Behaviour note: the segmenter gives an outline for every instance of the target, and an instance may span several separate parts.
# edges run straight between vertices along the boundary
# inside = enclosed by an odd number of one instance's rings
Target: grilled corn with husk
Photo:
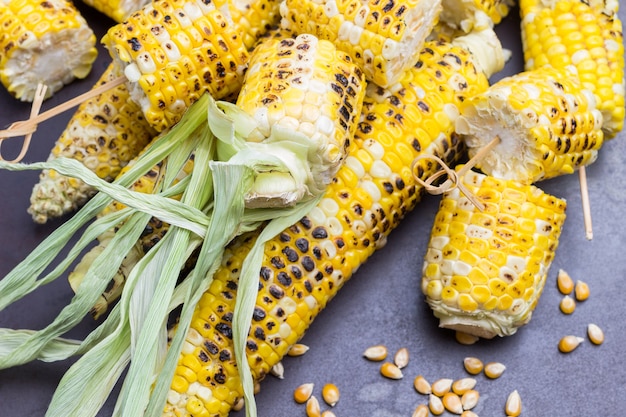
[[[41,83],[47,87],[45,97],[49,97],[76,78],[84,78],[88,75],[97,56],[96,37],[86,21],[72,3],[64,0],[12,0],[0,2],[0,80],[12,96],[24,101],[33,101],[37,85]]]
[[[533,185],[526,185],[514,180],[504,180],[470,170],[461,180],[465,187],[485,205],[482,212],[456,187],[444,194],[434,221],[428,246],[424,259],[421,288],[441,327],[485,338],[511,335],[529,321],[545,285],[547,274],[559,243],[559,238],[565,218],[566,201],[550,195]]]

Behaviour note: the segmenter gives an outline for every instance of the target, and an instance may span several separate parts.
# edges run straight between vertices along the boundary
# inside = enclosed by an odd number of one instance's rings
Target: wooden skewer
[[[579,178],[581,197],[583,216],[586,237],[589,241],[593,239],[593,235],[591,213],[588,190],[585,165],[579,168]]]

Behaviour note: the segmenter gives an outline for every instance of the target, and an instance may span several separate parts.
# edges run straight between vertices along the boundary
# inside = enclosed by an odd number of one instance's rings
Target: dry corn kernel
[[[467,372],[473,375],[476,375],[482,372],[484,367],[483,363],[480,359],[473,357],[466,357],[464,360],[464,367]]]
[[[591,323],[588,326],[587,331],[588,337],[591,342],[597,345],[603,344],[604,340],[604,333],[600,327],[595,324]]]
[[[326,403],[332,407],[336,405],[339,400],[340,394],[338,387],[334,384],[328,383],[323,386],[322,391],[322,397]]]
[[[588,284],[582,281],[578,280],[577,281],[574,289],[576,301],[577,300],[582,301],[586,300],[589,296],[590,292]]]
[[[446,392],[442,398],[442,403],[445,409],[452,413],[457,414],[461,414],[463,411],[463,407],[461,402],[461,398],[456,394],[452,392]]]
[[[442,396],[451,390],[451,385],[452,387],[453,380],[448,378],[441,378],[432,383],[431,388],[433,394],[440,397]]]
[[[507,399],[505,406],[505,410],[507,417],[516,417],[520,415],[522,410],[522,405],[521,398],[517,390],[510,393]]]
[[[432,393],[431,386],[429,382],[422,375],[418,375],[414,380],[414,387],[417,392],[424,395],[428,395]]]
[[[576,336],[571,335],[567,335],[560,339],[558,346],[559,350],[564,353],[569,353],[576,349],[584,340],[583,338]]]
[[[380,373],[384,376],[390,379],[399,379],[403,378],[403,375],[401,369],[397,367],[394,363],[388,362],[386,362],[381,365],[380,369]]]
[[[464,410],[470,410],[474,408],[478,402],[480,396],[477,390],[470,389],[463,394],[461,398],[461,402]]]
[[[437,415],[442,415],[445,410],[445,408],[442,402],[441,398],[433,394],[429,394],[429,401],[428,405],[430,410],[432,414]]]
[[[493,379],[500,377],[504,371],[505,371],[506,367],[504,364],[497,362],[490,362],[485,365],[484,369],[484,373],[488,378]]]
[[[376,345],[367,348],[363,354],[364,357],[372,361],[381,361],[387,358],[387,348],[383,345]]]
[[[559,307],[562,313],[567,314],[572,314],[574,311],[576,307],[576,303],[574,299],[570,296],[569,295],[565,295],[560,302]]]
[[[304,403],[308,401],[311,396],[313,391],[314,385],[313,383],[306,383],[297,387],[294,391],[294,400],[298,403]]]
[[[572,279],[568,273],[564,269],[559,269],[557,277],[557,286],[560,292],[565,295],[570,294],[574,288],[574,283]]]
[[[394,356],[394,362],[397,367],[401,369],[407,366],[409,361],[409,352],[407,348],[402,348],[398,350]]]
[[[233,411],[239,411],[243,409],[245,402],[244,398],[243,397],[239,397],[235,402],[232,408]]]
[[[280,379],[284,379],[284,366],[282,362],[278,362],[270,369],[270,373],[274,376]]]
[[[461,417],[478,417],[478,415],[477,414],[470,410],[465,410],[461,415]]]
[[[417,406],[412,415],[412,417],[428,417],[429,415],[429,409],[426,405],[422,404],[421,404]]]
[[[467,334],[469,333],[462,332],[460,331],[456,331],[455,336],[457,342],[464,345],[471,345],[477,342],[480,338],[478,336]]]
[[[313,395],[311,396],[310,396],[306,403],[306,413],[307,417],[321,417],[321,411],[319,402],[316,397]]]
[[[330,410],[324,410],[326,411],[322,412],[321,417],[336,417],[335,413]]]
[[[467,377],[469,378],[462,378],[457,380],[453,382],[452,387],[452,391],[458,395],[462,395],[469,390],[472,390],[476,385],[476,379]]]
[[[296,343],[290,347],[287,353],[288,356],[296,357],[304,354],[309,350],[309,346],[300,343]]]

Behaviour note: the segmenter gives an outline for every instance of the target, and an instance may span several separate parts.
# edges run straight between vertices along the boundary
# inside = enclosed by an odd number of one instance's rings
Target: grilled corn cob
[[[480,30],[486,27],[492,27],[502,21],[509,13],[511,9],[515,4],[513,0],[442,0],[442,10],[440,16],[440,21],[454,28],[467,32],[474,30]]]
[[[396,82],[403,72],[415,64],[425,39],[437,21],[441,8],[441,0],[412,0],[400,3],[389,0],[382,2],[373,0],[365,1],[352,0],[346,1],[326,0],[322,1],[304,0],[286,0],[280,4],[281,26],[296,33],[311,33],[323,39],[327,39],[335,43],[338,48],[346,52],[364,69],[367,79],[381,86],[386,87]]]
[[[503,79],[492,85],[487,91],[470,98],[461,108],[461,115],[456,122],[456,131],[464,136],[471,157],[497,136],[502,141],[476,164],[484,173],[500,178],[517,180],[526,183],[530,183],[564,174],[572,173],[577,168],[594,162],[603,142],[602,115],[596,108],[594,96],[590,91],[582,88],[575,74],[549,67],[542,68],[517,74]]]
[[[422,289],[428,303],[443,327],[486,338],[510,335],[529,321],[544,286],[548,270],[554,257],[565,216],[566,201],[545,193],[534,185],[525,185],[513,180],[504,180],[470,171],[462,180],[469,190],[485,204],[485,210],[481,213],[457,188],[444,193],[433,226],[423,266]]]
[[[473,63],[473,57],[467,50],[439,42],[430,42],[423,48],[416,66],[407,71],[391,90],[372,84],[368,86],[360,123],[350,147],[349,154],[320,203],[310,214],[266,244],[258,296],[247,344],[247,358],[256,381],[262,379],[296,341],[300,339],[312,321],[356,270],[374,251],[384,245],[388,235],[421,198],[422,191],[413,177],[412,163],[417,154],[435,155],[452,164],[462,155],[461,142],[453,131],[453,120],[457,113],[456,107],[470,96],[487,88],[487,78]],[[254,234],[237,238],[227,250],[210,287],[197,306],[172,382],[164,416],[225,416],[233,405],[241,400],[242,390],[234,358],[231,323],[241,265],[255,238]],[[415,173],[424,179],[434,173],[438,166],[427,160],[419,160],[415,168]]]
[[[121,23],[134,12],[140,9],[147,4],[151,0],[81,0],[87,5],[102,13],[116,22]]]
[[[64,0],[11,0],[0,2],[0,81],[13,96],[23,101],[32,101],[38,84],[43,84],[47,86],[45,98],[49,97],[76,78],[83,78],[87,76],[97,55],[95,35],[73,4]]]
[[[278,26],[280,21],[279,0],[229,0],[228,4],[231,17],[234,23],[240,28],[244,43],[248,49],[253,49],[259,39],[271,30]]]
[[[522,0],[520,4],[522,39],[526,70],[534,69],[548,64],[560,69],[570,65],[575,66],[583,86],[596,94],[597,107],[602,112],[604,119],[602,127],[607,139],[613,138],[623,127],[625,111],[624,52],[623,27],[617,12],[618,1],[554,0],[550,1]]]
[[[51,151],[48,160],[64,157],[78,160],[104,180],[113,181],[122,168],[143,149],[156,133],[147,123],[137,104],[130,100],[127,88],[122,84],[82,103],[72,117]],[[58,217],[75,210],[83,204],[95,193],[94,189],[78,179],[64,176],[53,170],[43,170],[31,194],[29,212],[37,223],[45,223],[48,219]],[[114,74],[110,64],[93,88],[112,80]]]
[[[228,17],[228,6],[223,3],[195,0],[156,0],[130,16],[127,20],[111,28],[102,39],[113,58],[117,72],[126,76],[131,97],[139,104],[150,125],[158,131],[162,131],[178,121],[185,110],[205,92],[209,92],[215,99],[235,99],[240,89],[248,59],[248,52],[239,29]]]

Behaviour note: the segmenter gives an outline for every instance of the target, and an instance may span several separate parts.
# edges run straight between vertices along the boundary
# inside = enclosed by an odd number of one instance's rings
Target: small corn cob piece
[[[143,149],[156,134],[143,117],[138,105],[131,100],[126,86],[122,84],[82,103],[72,117],[50,153],[48,160],[64,157],[75,159],[81,162],[99,177],[109,182],[115,179],[123,167]],[[45,223],[51,218],[59,217],[75,210],[81,206],[95,193],[95,189],[78,179],[64,176],[53,170],[43,170],[39,177],[39,181],[32,190],[28,211],[36,223]],[[113,79],[113,68],[110,64],[93,88],[97,87]]]
[[[442,10],[440,16],[440,22],[467,33],[473,30],[480,30],[489,27],[491,28],[500,23],[509,13],[515,2],[512,0],[442,0]]]
[[[131,98],[139,104],[150,125],[159,132],[171,126],[179,120],[186,109],[204,93],[208,92],[216,99],[234,100],[240,90],[249,55],[238,27],[230,20],[227,5],[211,1],[189,0],[155,0],[133,14],[127,20],[109,29],[102,40],[112,56],[118,74],[122,73],[126,76]]]
[[[547,194],[532,185],[523,185],[516,181],[499,179],[470,171],[461,179],[469,190],[484,203],[485,209],[482,213],[456,188],[444,194],[435,219],[423,265],[422,290],[441,326],[485,338],[515,334],[517,328],[528,322],[543,289],[547,273],[554,256],[565,215],[566,201]]]
[[[422,193],[413,176],[412,163],[418,154],[438,155],[445,161],[456,161],[462,153],[452,128],[457,106],[469,96],[487,88],[487,77],[478,71],[469,52],[449,44],[431,42],[422,50],[418,64],[406,73],[392,92],[369,84],[360,123],[350,147],[349,155],[317,207],[308,215],[266,244],[257,300],[247,344],[247,358],[255,380],[261,380],[303,335],[313,320],[355,271],[378,248],[384,244],[388,235],[419,200]],[[231,322],[237,294],[237,285],[242,263],[254,241],[254,234],[237,237],[228,248],[208,290],[202,297],[194,313],[167,400],[164,416],[224,416],[243,394],[233,352]],[[419,163],[416,169],[424,179],[436,172],[437,166],[426,160]]]
[[[72,3],[64,0],[12,0],[0,2],[0,81],[13,96],[23,101],[32,101],[38,84],[43,84],[47,86],[45,97],[49,97],[76,78],[83,78],[88,75],[97,56],[96,37],[85,20]]]
[[[424,42],[437,21],[441,8],[441,0],[410,0],[406,2],[396,2],[389,0],[382,2],[375,0],[362,1],[358,0],[341,1],[331,0],[316,1],[312,0],[285,0],[280,7],[282,28],[291,30],[295,33],[311,33],[323,39],[327,39],[335,43],[339,49],[344,50],[364,69],[367,79],[383,87],[390,86],[398,80],[402,73],[415,64]]]
[[[596,160],[598,151],[603,143],[602,114],[597,110],[593,94],[581,86],[576,76],[570,72],[549,67],[543,67],[535,70],[519,73],[501,80],[494,84],[485,92],[469,99],[461,108],[461,117],[457,118],[456,131],[464,137],[471,157],[497,136],[500,141],[476,166],[488,175],[528,183],[572,173],[579,167],[590,164]]]
[[[116,22],[121,23],[134,12],[140,9],[150,2],[150,0],[81,0],[87,5],[102,13]]]
[[[522,39],[526,70],[530,70],[546,65],[562,68],[572,65],[576,68],[583,86],[596,94],[598,109],[602,112],[604,120],[602,127],[607,139],[613,138],[623,127],[625,112],[624,50],[623,27],[617,12],[618,1],[549,0],[521,0],[520,4]]]

